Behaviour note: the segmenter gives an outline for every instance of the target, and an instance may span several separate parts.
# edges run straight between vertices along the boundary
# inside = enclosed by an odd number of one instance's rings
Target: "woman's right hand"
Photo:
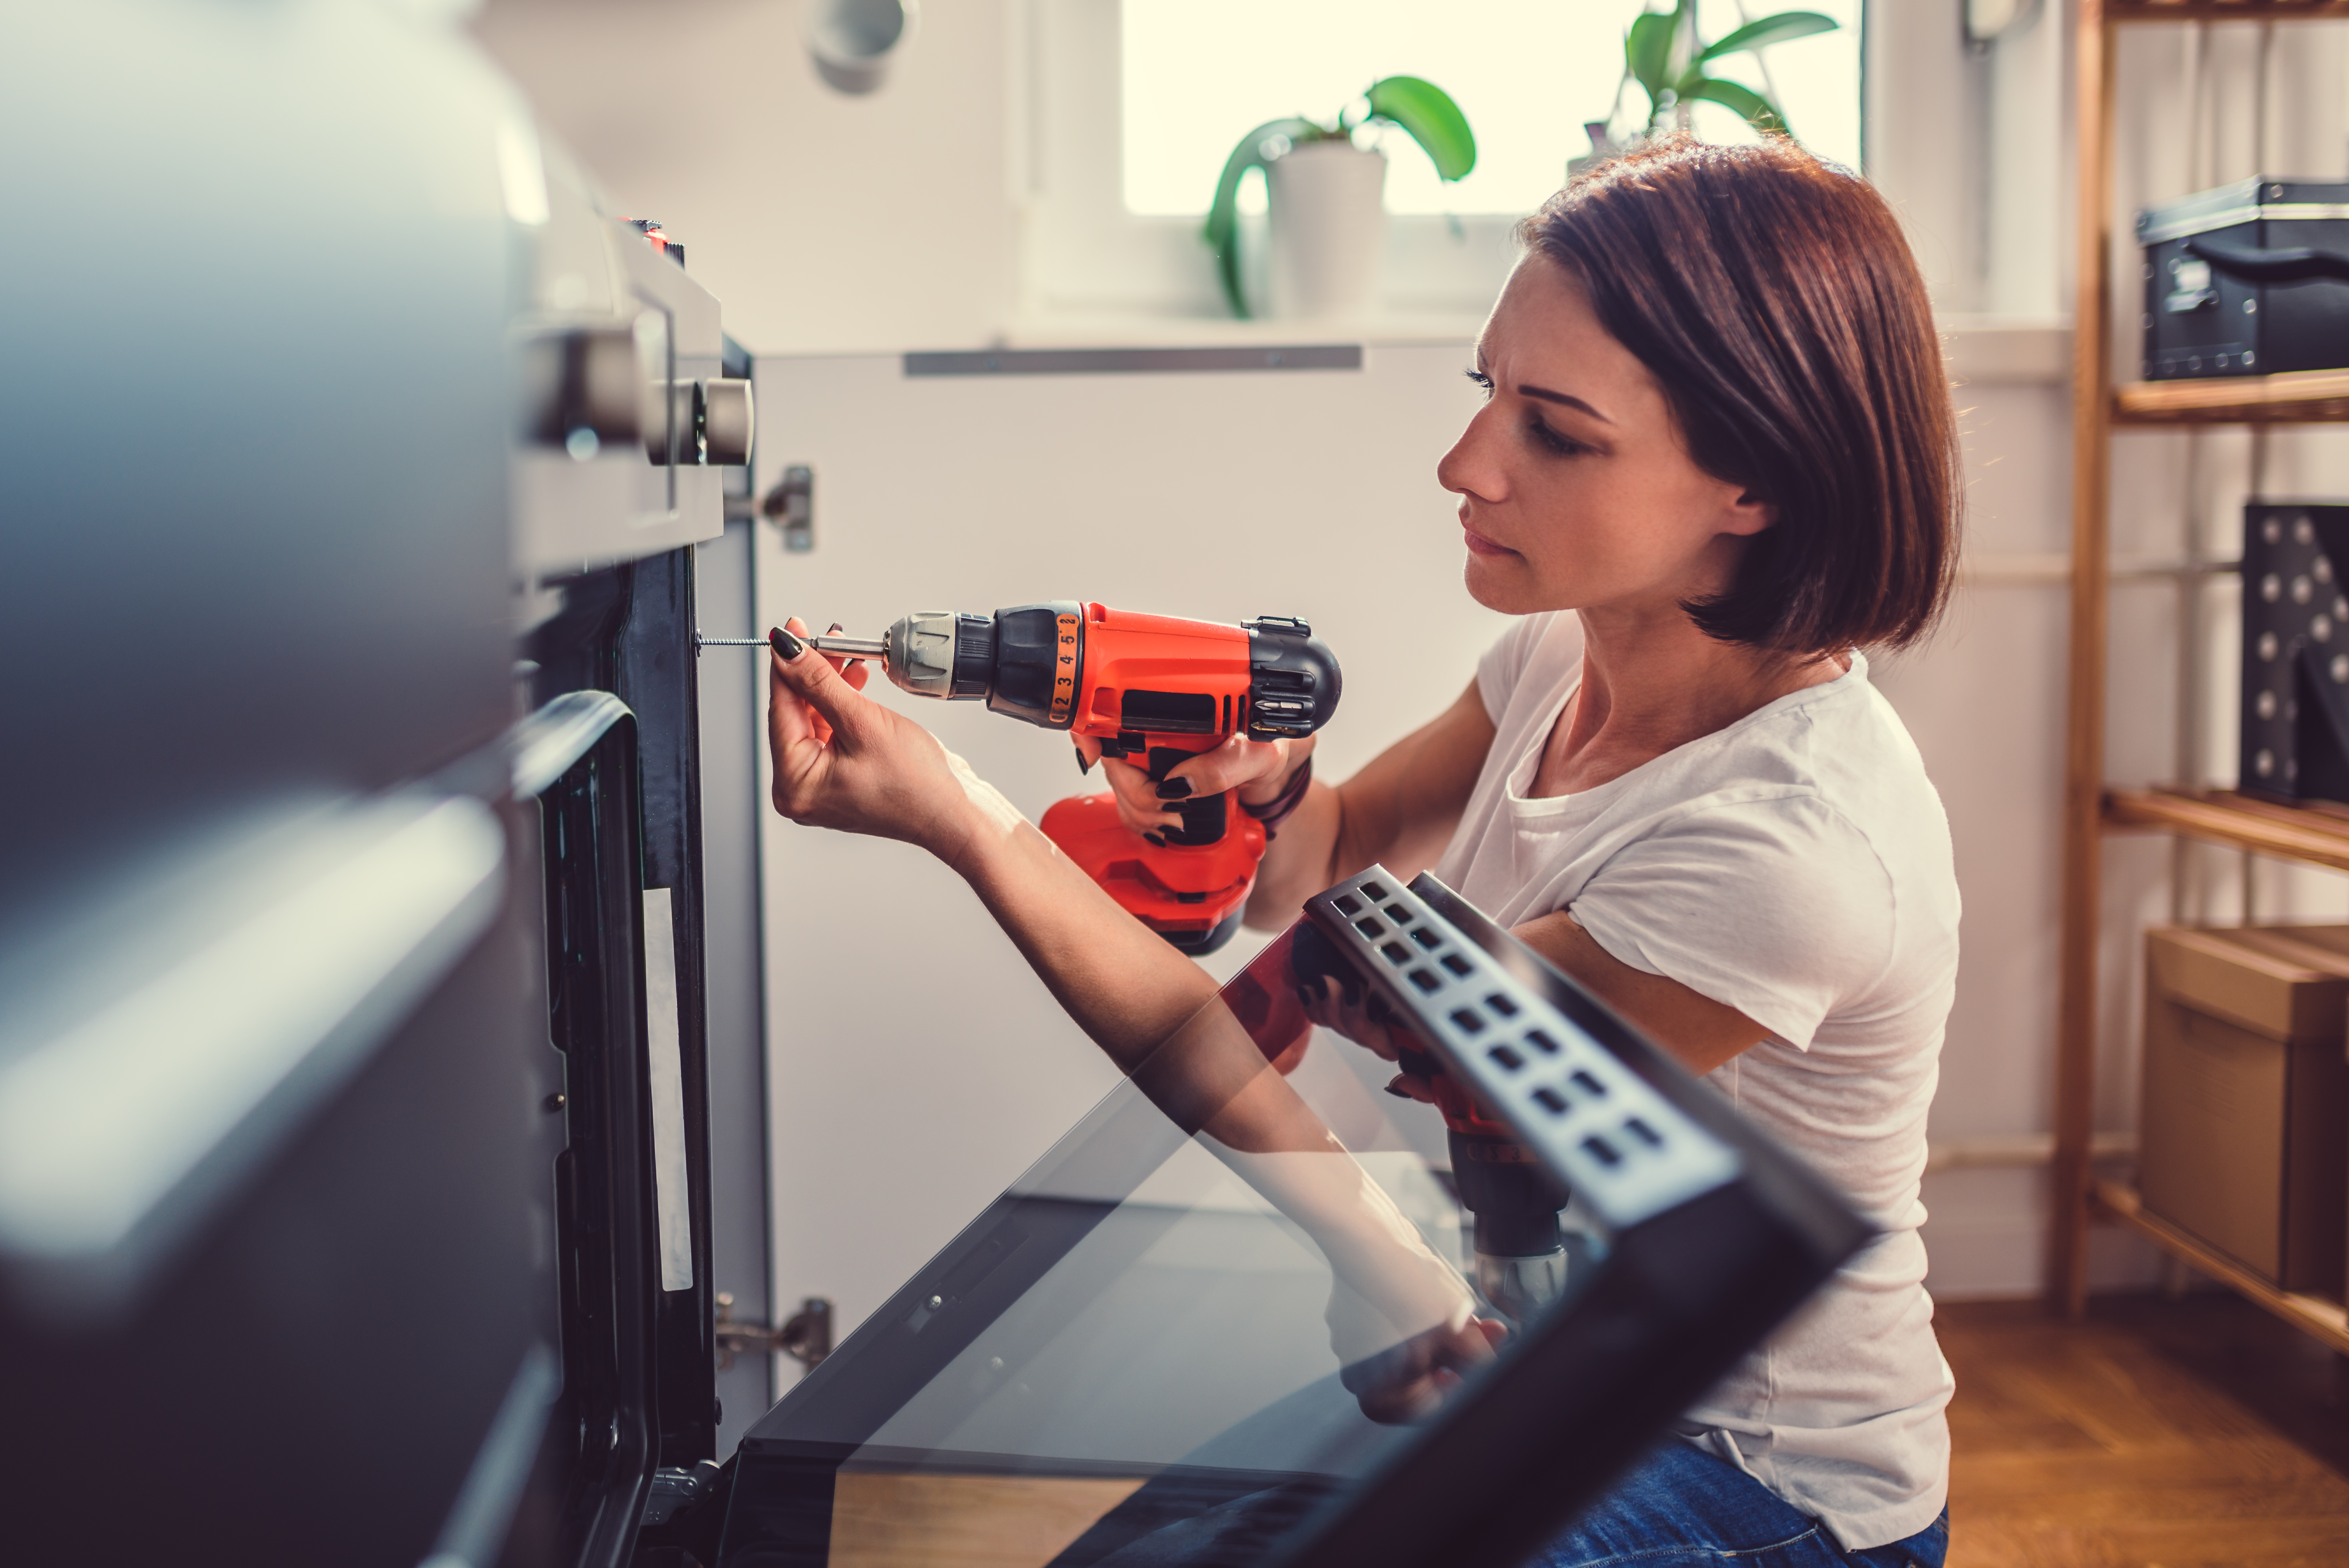
[[[798,642],[808,628],[793,617],[771,653],[770,728],[773,804],[780,814],[800,824],[902,840],[921,846],[954,864],[974,833],[989,825],[1008,827],[1021,820],[1014,808],[920,725],[860,694],[867,670],[858,665],[843,675],[837,665]],[[782,648],[797,645],[799,652],[786,659]]]

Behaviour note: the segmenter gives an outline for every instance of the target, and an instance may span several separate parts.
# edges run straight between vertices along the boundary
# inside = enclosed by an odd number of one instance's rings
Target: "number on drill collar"
[[[1053,726],[1062,726],[1068,722],[1075,695],[1078,677],[1077,659],[1080,618],[1076,613],[1060,613],[1057,618],[1057,658],[1050,713]]]

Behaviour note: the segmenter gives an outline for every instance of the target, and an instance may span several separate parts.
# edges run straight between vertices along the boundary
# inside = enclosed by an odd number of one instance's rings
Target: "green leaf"
[[[1681,95],[1684,99],[1711,101],[1729,108],[1745,119],[1756,130],[1791,133],[1780,111],[1768,99],[1740,83],[1716,78],[1702,78],[1686,87]]]
[[[1736,52],[1752,50],[1837,29],[1839,25],[1833,19],[1816,12],[1791,11],[1759,19],[1742,26],[1704,49],[1698,57],[1699,61],[1708,61]]]
[[[1238,257],[1237,197],[1241,181],[1249,171],[1263,169],[1268,161],[1262,151],[1266,143],[1278,137],[1295,142],[1329,139],[1329,130],[1303,118],[1290,117],[1262,124],[1242,138],[1226,161],[1202,234],[1203,240],[1215,251],[1221,284],[1236,316],[1246,320],[1250,315],[1241,286]]]
[[[1430,157],[1443,181],[1451,182],[1463,178],[1475,167],[1476,147],[1471,128],[1454,100],[1440,87],[1411,76],[1391,76],[1373,83],[1367,92],[1371,118],[1395,123],[1419,143]]]
[[[1625,60],[1630,73],[1650,95],[1652,106],[1665,89],[1677,18],[1671,13],[1644,13],[1633,21],[1626,36]]]

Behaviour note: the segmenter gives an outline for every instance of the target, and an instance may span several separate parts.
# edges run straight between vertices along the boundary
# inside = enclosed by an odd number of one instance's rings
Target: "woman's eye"
[[[1535,440],[1548,451],[1562,455],[1571,455],[1588,450],[1583,444],[1558,432],[1537,418],[1529,421],[1529,430]]]
[[[1467,379],[1478,388],[1489,398],[1493,389],[1493,381],[1487,374],[1473,369],[1464,372]]]

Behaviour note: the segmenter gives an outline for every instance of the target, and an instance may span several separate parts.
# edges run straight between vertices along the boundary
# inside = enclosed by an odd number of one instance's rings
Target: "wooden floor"
[[[2097,1299],[2086,1323],[2053,1321],[2036,1303],[1951,1303],[1939,1307],[1935,1324],[1954,1374],[1951,1568],[2275,1568],[2349,1564],[2349,1418],[2333,1355],[2230,1293],[2198,1293],[2174,1302],[2158,1297]]]

